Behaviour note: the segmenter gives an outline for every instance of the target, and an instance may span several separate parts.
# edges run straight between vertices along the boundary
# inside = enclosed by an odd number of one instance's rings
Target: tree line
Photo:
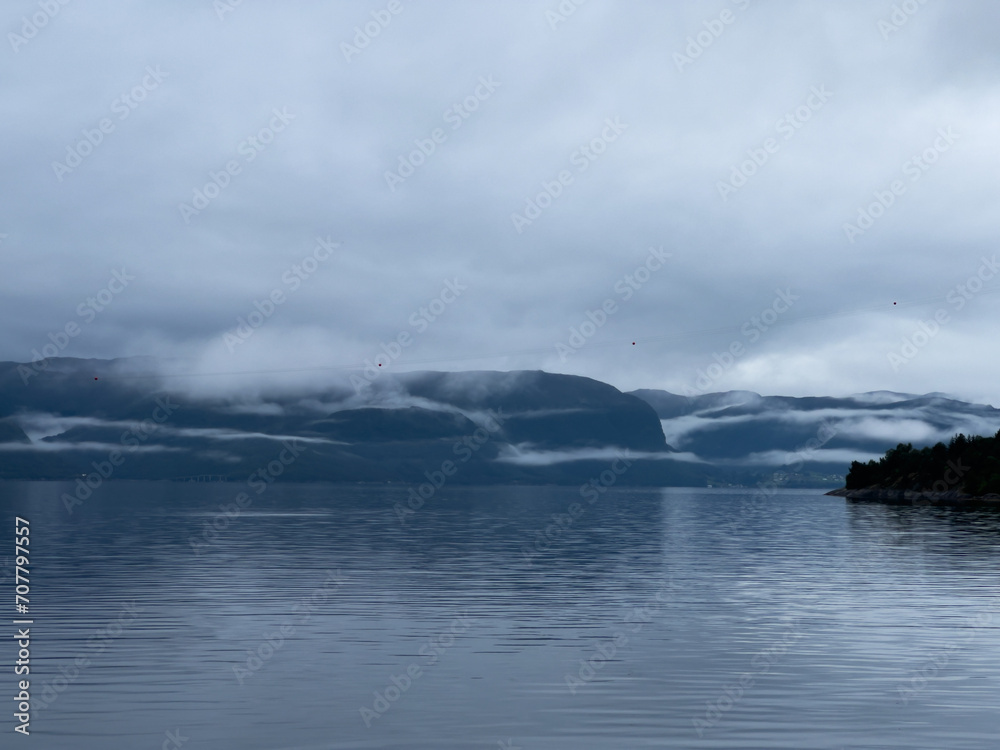
[[[875,488],[924,491],[958,491],[973,495],[1000,493],[1000,431],[991,437],[956,435],[946,444],[939,442],[935,446],[914,450],[912,443],[901,443],[891,449],[878,461],[852,462],[846,481],[846,489]]]

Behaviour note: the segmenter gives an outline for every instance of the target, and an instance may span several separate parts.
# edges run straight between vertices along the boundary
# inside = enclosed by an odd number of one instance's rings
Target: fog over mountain
[[[839,485],[851,461],[872,459],[902,441],[926,446],[956,433],[994,434],[1000,425],[1000,410],[931,394],[923,396],[881,392],[842,397],[765,397],[745,390],[689,397],[658,390],[622,391],[590,378],[533,371],[495,371],[386,373],[360,389],[274,381],[219,395],[190,377],[173,375],[176,364],[150,360],[78,360],[62,358],[34,363],[0,363],[0,477],[69,479],[102,471],[116,478],[244,480],[255,475],[274,480],[425,483],[434,479],[460,484],[527,483],[583,484],[616,466],[615,483],[658,485],[750,483],[784,472],[783,481],[816,486]]]
[[[1000,306],[997,123],[1000,119],[1000,5],[990,0],[690,1],[530,0],[301,2],[12,0],[4,5],[0,122],[6,147],[0,154],[0,359],[156,356],[186,360],[190,374],[342,366],[324,377],[350,389],[348,367],[378,360],[387,371],[541,370],[594,378],[626,391],[643,387],[705,394],[739,389],[790,396],[887,390],[910,393],[946,391],[964,400],[1000,405],[996,327]],[[241,378],[214,378],[205,390],[239,387]]]

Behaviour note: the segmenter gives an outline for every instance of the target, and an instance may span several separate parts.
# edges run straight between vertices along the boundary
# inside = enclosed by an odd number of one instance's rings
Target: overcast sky
[[[748,389],[771,395],[839,395],[863,391],[945,392],[999,406],[997,325],[1000,303],[998,180],[1000,173],[1000,6],[994,0],[811,2],[740,0],[689,2],[454,2],[100,1],[11,2],[4,3],[0,91],[4,135],[0,173],[0,360],[31,361],[34,350],[74,357],[181,356],[193,370],[221,372],[383,363],[383,370],[538,369],[591,376],[619,387],[706,391]],[[347,383],[348,370],[331,370],[322,376]],[[381,348],[404,333],[409,346]]]

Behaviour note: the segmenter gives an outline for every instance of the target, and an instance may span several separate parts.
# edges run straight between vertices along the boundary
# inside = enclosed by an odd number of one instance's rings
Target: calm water
[[[32,693],[38,702],[26,747],[109,750],[170,747],[169,731],[186,750],[228,748],[825,748],[993,749],[1000,746],[1000,514],[854,504],[813,491],[783,491],[759,503],[745,490],[611,490],[592,505],[565,488],[447,489],[401,523],[393,509],[404,491],[309,485],[273,485],[235,518],[224,522],[218,506],[232,503],[241,486],[121,482],[105,485],[70,516],[57,498],[68,486],[54,483],[0,483],[0,515],[9,530],[15,513],[31,521]],[[4,695],[13,690],[11,637],[3,637]],[[13,533],[7,533],[0,579],[12,568]],[[10,701],[0,746],[14,746],[10,713]],[[212,521],[224,528],[210,545],[203,532]],[[547,551],[531,546],[549,525]],[[13,580],[5,578],[2,599],[13,598]],[[582,516],[567,516],[573,502],[583,505]]]

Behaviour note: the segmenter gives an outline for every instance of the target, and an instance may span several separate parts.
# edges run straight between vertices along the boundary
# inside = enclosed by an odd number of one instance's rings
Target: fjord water
[[[743,489],[611,489],[590,505],[574,487],[444,488],[401,522],[393,505],[405,502],[406,490],[276,483],[230,520],[220,511],[246,486],[142,482],[109,482],[69,515],[59,499],[66,483],[0,483],[0,510],[9,530],[16,514],[31,521],[32,693],[37,703],[30,727],[35,747],[107,750],[168,747],[199,748],[644,748],[996,748],[1000,739],[1000,513],[851,503],[815,490],[782,490],[762,499]],[[14,650],[9,636],[0,656],[8,698],[12,698]],[[12,559],[0,571],[5,596],[13,600]],[[9,701],[4,735],[13,735]],[[12,533],[0,559],[13,553]]]

